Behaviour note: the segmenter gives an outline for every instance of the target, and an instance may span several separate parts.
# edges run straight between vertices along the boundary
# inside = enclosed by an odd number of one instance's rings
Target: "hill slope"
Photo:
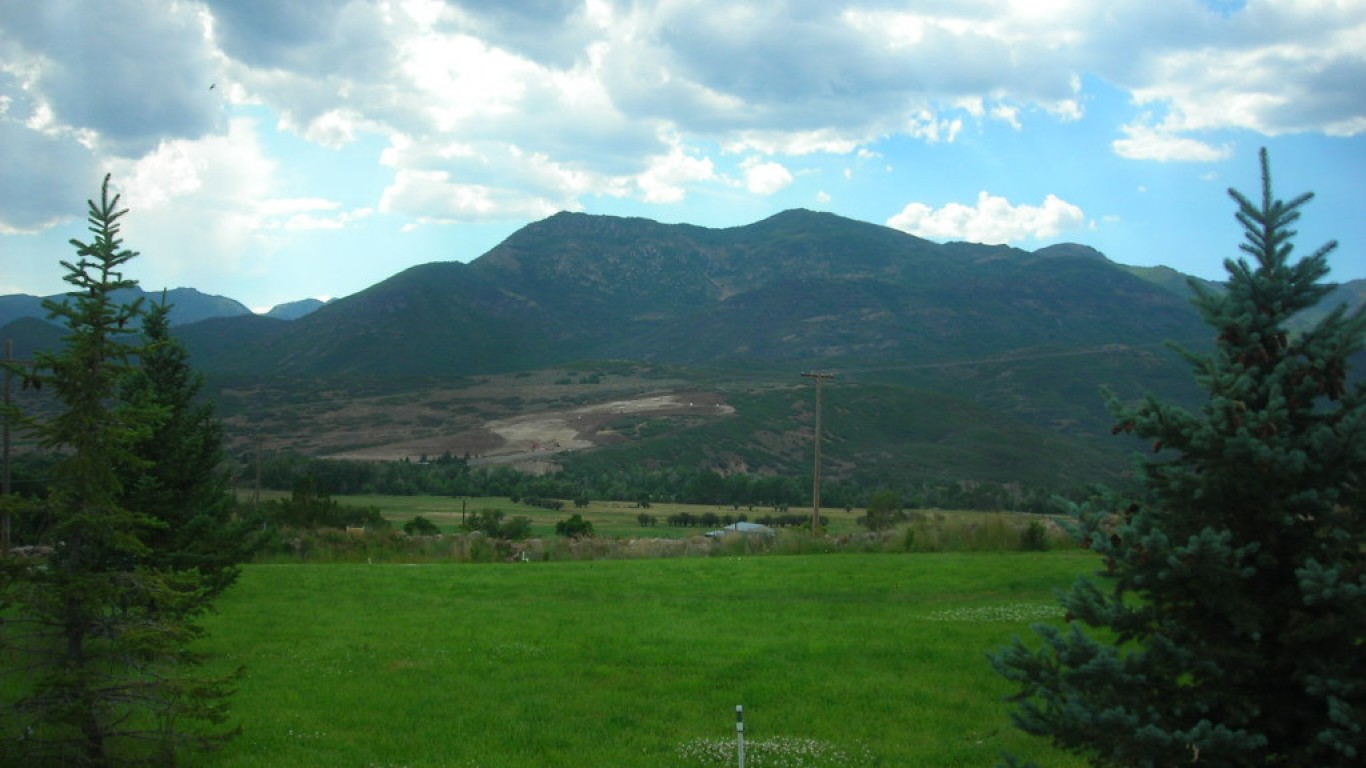
[[[637,219],[562,213],[527,226],[472,263],[438,262],[417,266],[290,322],[243,313],[177,326],[196,366],[210,374],[237,445],[264,430],[278,436],[277,446],[326,453],[380,446],[436,452],[491,445],[496,428],[529,408],[553,410],[558,420],[591,405],[600,413],[623,393],[585,384],[613,365],[586,361],[628,360],[651,370],[668,370],[666,381],[645,373],[632,379],[631,398],[700,391],[736,408],[734,419],[662,416],[614,424],[591,453],[576,454],[573,461],[668,462],[730,470],[800,473],[809,441],[808,392],[790,388],[802,370],[832,370],[845,402],[830,414],[832,472],[851,477],[916,476],[1066,482],[1125,470],[1099,391],[1105,385],[1127,399],[1149,392],[1183,401],[1195,397],[1188,365],[1164,346],[1169,339],[1199,349],[1211,336],[1191,306],[1179,275],[1122,268],[1092,249],[1067,243],[1030,252],[1002,246],[937,244],[872,224],[798,209],[742,227],[714,229]],[[466,400],[448,393],[477,379],[481,396]]]

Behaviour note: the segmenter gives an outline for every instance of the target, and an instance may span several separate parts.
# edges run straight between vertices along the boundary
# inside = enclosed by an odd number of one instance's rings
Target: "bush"
[[[403,531],[411,536],[432,536],[440,534],[440,530],[433,522],[420,515],[404,524]]]
[[[1021,533],[1020,540],[1020,548],[1025,551],[1044,551],[1048,549],[1047,530],[1046,526],[1036,520],[1031,520]]]
[[[514,516],[504,522],[499,528],[499,536],[504,539],[511,540],[522,540],[530,537],[532,530],[532,522],[530,518],[525,516]]]
[[[871,531],[882,531],[891,528],[896,521],[903,519],[901,512],[902,504],[900,494],[891,490],[885,490],[875,493],[868,505],[866,516],[859,519],[859,523]]]
[[[505,520],[505,514],[501,511],[493,509],[483,509],[468,516],[464,526],[467,531],[482,533],[491,538],[497,539],[518,540],[528,538],[531,532],[531,522],[529,518],[522,516],[516,516]]]
[[[595,533],[591,522],[583,519],[581,515],[576,513],[569,518],[557,522],[555,528],[557,535],[572,538],[591,538]]]

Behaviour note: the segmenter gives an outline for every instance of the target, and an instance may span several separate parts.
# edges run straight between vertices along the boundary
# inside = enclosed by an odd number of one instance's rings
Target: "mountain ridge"
[[[884,226],[796,209],[739,227],[717,228],[565,212],[528,225],[472,262],[436,261],[409,267],[361,291],[291,320],[240,313],[175,326],[195,365],[215,382],[230,434],[241,447],[263,428],[296,435],[287,443],[299,450],[331,450],[394,438],[396,424],[434,447],[443,429],[458,429],[470,447],[492,440],[488,425],[534,407],[569,413],[586,402],[607,405],[621,395],[595,384],[626,362],[635,371],[631,396],[701,390],[761,409],[738,420],[749,432],[681,414],[649,428],[638,418],[607,426],[619,439],[610,454],[789,473],[801,471],[800,448],[809,439],[810,411],[799,389],[769,399],[749,395],[814,369],[839,372],[839,388],[862,407],[834,405],[834,429],[874,443],[848,446],[842,470],[851,473],[907,472],[970,478],[1036,478],[1068,462],[1125,471],[1100,390],[1103,386],[1125,400],[1152,394],[1184,403],[1197,403],[1188,363],[1166,347],[1170,340],[1199,352],[1213,341],[1175,271],[1122,267],[1090,247],[1066,242],[1031,251],[1005,246],[929,242]],[[461,401],[451,390],[493,380],[478,403]],[[358,403],[355,419],[334,421],[338,397]],[[1065,456],[1030,463],[1029,440]],[[919,406],[937,411],[935,430],[917,428]],[[1350,283],[1338,289],[1349,301],[1366,293]],[[749,443],[787,448],[746,454]],[[298,433],[308,423],[336,434]],[[29,336],[43,329],[25,320]],[[1003,454],[993,441],[1014,446]]]

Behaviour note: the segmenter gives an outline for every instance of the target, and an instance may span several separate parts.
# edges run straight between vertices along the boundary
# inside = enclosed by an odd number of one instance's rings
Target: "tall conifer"
[[[1044,644],[1034,650],[1019,641],[992,658],[998,670],[1019,686],[1015,724],[1104,766],[1355,766],[1366,764],[1366,468],[1366,415],[1363,386],[1349,387],[1348,360],[1366,344],[1366,314],[1337,309],[1308,331],[1292,332],[1291,318],[1325,298],[1330,243],[1292,262],[1293,225],[1311,194],[1285,202],[1273,197],[1268,159],[1262,151],[1262,198],[1256,202],[1230,189],[1246,239],[1241,248],[1251,259],[1227,260],[1227,291],[1198,290],[1195,303],[1218,338],[1211,356],[1187,355],[1208,398],[1198,413],[1150,399],[1131,408],[1112,403],[1120,431],[1142,437],[1159,456],[1143,466],[1146,492],[1140,499],[1081,511],[1089,546],[1105,560],[1100,582],[1083,579],[1063,597],[1071,629],[1038,626]]]
[[[49,495],[54,549],[45,560],[5,558],[0,563],[0,640],[4,698],[0,703],[0,765],[104,766],[137,763],[172,764],[182,746],[210,746],[225,735],[210,726],[223,722],[230,678],[194,676],[190,671],[200,660],[188,647],[202,632],[193,619],[206,608],[207,585],[197,572],[159,567],[147,544],[148,533],[158,527],[154,519],[121,503],[129,481],[148,466],[132,449],[162,421],[166,410],[159,404],[123,402],[117,396],[120,382],[131,372],[130,358],[141,351],[134,339],[141,306],[120,304],[114,292],[136,285],[121,272],[136,253],[120,247],[118,196],[110,197],[106,176],[99,201],[88,204],[92,243],[71,240],[79,258],[63,263],[72,289],[63,301],[48,301],[48,311],[67,326],[64,350],[40,356],[26,383],[50,390],[60,409],[50,420],[25,422],[41,446],[59,455]]]

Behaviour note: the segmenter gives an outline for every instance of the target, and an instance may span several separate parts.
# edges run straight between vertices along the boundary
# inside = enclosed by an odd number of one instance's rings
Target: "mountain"
[[[581,359],[638,359],[674,364],[737,366],[891,366],[999,356],[1034,347],[1151,344],[1158,340],[1203,338],[1205,329],[1183,299],[1117,267],[1095,253],[1053,248],[1037,254],[1010,248],[931,243],[889,228],[809,211],[789,211],[748,226],[724,229],[662,224],[648,220],[563,213],[527,226],[472,263],[440,262],[414,267],[357,294],[339,300],[245,345],[194,350],[215,371],[247,368],[280,375],[390,374],[448,376],[535,369]]]
[[[42,306],[43,298],[24,294],[0,296],[0,328],[20,318],[45,318],[47,313]]]
[[[326,302],[316,299],[311,298],[277,305],[264,314],[268,317],[285,320],[294,320],[311,313],[324,306]]]
[[[232,312],[175,327],[196,366],[216,382],[220,409],[239,448],[267,429],[279,445],[305,451],[339,452],[383,444],[392,453],[486,450],[493,423],[542,409],[564,422],[582,406],[669,392],[707,392],[737,408],[733,419],[697,414],[611,417],[594,440],[602,460],[666,462],[791,474],[801,472],[811,424],[798,372],[816,369],[838,372],[830,430],[846,443],[831,465],[848,476],[916,476],[1075,481],[1106,468],[1122,473],[1126,448],[1111,437],[1101,387],[1127,400],[1150,393],[1180,402],[1197,402],[1190,367],[1166,342],[1207,350],[1213,336],[1191,305],[1185,279],[1170,270],[1125,268],[1085,245],[1061,244],[1033,251],[965,243],[937,244],[882,226],[796,209],[744,226],[720,229],[566,212],[526,226],[471,263],[439,262],[420,265],[291,320]],[[623,365],[634,372],[617,389],[598,384]],[[1360,303],[1362,286],[1349,284],[1339,294]],[[458,431],[464,443],[441,442]]]
[[[190,324],[214,317],[249,315],[251,311],[239,302],[229,298],[205,294],[193,288],[181,288],[147,291],[139,287],[117,293],[118,299],[126,303],[140,298],[147,304],[159,303],[163,300],[172,305],[170,319],[173,326]],[[39,297],[22,294],[0,296],[0,327],[20,318],[31,318],[46,319],[48,314],[42,305],[45,300],[62,301],[66,294]]]
[[[1188,365],[1163,345],[1169,338],[1199,349],[1211,336],[1184,297],[1133,275],[1085,246],[1055,246],[1035,251],[957,243],[940,245],[882,226],[794,209],[752,224],[723,230],[565,212],[523,228],[473,262],[424,263],[288,323],[261,317],[226,317],[177,329],[199,368],[244,397],[223,405],[246,430],[259,424],[292,425],[291,445],[308,452],[401,442],[400,436],[480,429],[447,413],[456,406],[400,406],[395,402],[455,402],[416,391],[501,375],[496,394],[458,407],[503,418],[526,409],[560,409],[625,394],[587,387],[534,385],[513,375],[603,361],[631,361],[668,372],[669,390],[740,387],[724,398],[758,404],[781,449],[757,447],[754,421],[692,422],[683,430],[621,426],[633,438],[601,455],[651,451],[636,458],[775,471],[801,471],[803,391],[776,405],[748,390],[788,382],[804,369],[837,371],[850,445],[844,472],[875,474],[892,466],[945,478],[956,465],[965,478],[1068,478],[1102,465],[1124,471],[1123,447],[1111,439],[1101,386],[1133,399],[1150,391],[1188,401],[1194,396]],[[388,380],[390,395],[343,419],[344,403],[371,396],[345,382]],[[926,407],[945,416],[926,445],[896,445],[895,432],[918,432]],[[431,444],[425,452],[463,451],[462,443]],[[334,416],[345,432],[321,435]]]
[[[1325,298],[1316,306],[1308,309],[1291,320],[1289,326],[1294,329],[1304,330],[1310,328],[1330,312],[1340,306],[1355,308],[1366,304],[1366,280],[1356,280],[1335,285]],[[1149,267],[1124,266],[1126,271],[1174,293],[1187,300],[1194,299],[1195,293],[1191,286],[1193,282],[1205,290],[1218,293],[1223,290],[1223,285],[1218,282],[1187,276],[1167,266]]]
[[[12,346],[12,360],[32,360],[36,352],[55,350],[61,345],[65,332],[61,327],[35,317],[25,316],[0,326],[0,343],[10,342]]]

